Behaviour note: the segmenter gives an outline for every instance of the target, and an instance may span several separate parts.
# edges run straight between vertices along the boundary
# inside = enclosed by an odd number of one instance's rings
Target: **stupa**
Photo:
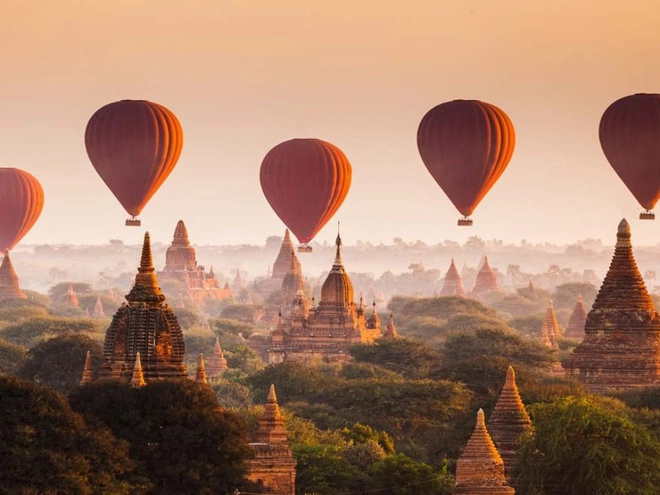
[[[21,290],[19,284],[19,280],[12,263],[8,252],[6,252],[0,265],[0,300],[15,299],[24,299],[27,297]]]
[[[624,218],[618,226],[616,247],[609,269],[586,321],[584,341],[576,347],[566,363],[567,374],[583,383],[590,392],[600,392],[660,385],[660,318],[648,293],[634,258],[631,242],[631,231],[628,223]]]
[[[504,463],[493,442],[486,427],[483,410],[480,409],[477,414],[477,420],[475,428],[463,452],[457,462],[456,471],[456,481],[451,495],[515,495],[515,490],[506,482]]]
[[[399,336],[394,322],[394,317],[391,311],[389,315],[388,323],[384,332],[382,338],[389,339],[398,339]]]
[[[96,301],[92,315],[92,317],[97,318],[105,318],[106,316],[103,307],[102,302],[99,295]]]
[[[259,426],[255,436],[255,442],[248,444],[254,453],[254,458],[248,461],[248,479],[256,483],[260,483],[267,488],[268,493],[275,493],[285,495],[295,495],[296,462],[287,442],[287,431],[284,426],[284,419],[279,410],[274,385],[271,385],[263,414],[259,420]]]
[[[458,271],[453,258],[451,260],[450,266],[445,276],[442,288],[439,294],[441,296],[465,296],[466,294],[461,277]]]
[[[492,291],[498,291],[498,285],[496,276],[489,263],[487,257],[485,255],[482,266],[477,275],[475,285],[471,293],[471,296],[478,297],[486,294]]]
[[[74,289],[72,284],[70,284],[68,289],[64,297],[64,304],[67,306],[74,307],[78,307],[79,305],[79,301],[76,293]]]
[[[549,343],[549,347],[553,349],[558,349],[558,343],[557,339],[559,335],[559,326],[553,306],[552,300],[549,300],[541,331],[541,337],[545,344],[546,338]]]
[[[521,436],[531,428],[531,421],[519,394],[515,379],[515,373],[513,368],[509,365],[505,382],[493,412],[488,420],[488,427],[492,439],[504,463],[507,480],[511,483],[513,479],[513,474],[517,458],[517,453],[520,442]]]
[[[134,286],[126,297],[127,301],[116,312],[106,333],[104,345],[104,362],[99,373],[99,378],[123,381],[129,381],[134,374],[138,352],[141,357],[141,366],[143,378],[147,381],[187,376],[184,360],[185,348],[182,331],[170,306],[166,304],[165,297],[159,287],[153,264],[149,233],[145,233],[140,265],[135,280]]]
[[[207,377],[212,379],[221,377],[224,372],[228,369],[227,361],[221,348],[218,337],[216,340],[213,352],[206,366],[206,373]]]
[[[587,317],[587,313],[584,305],[582,296],[581,295],[577,297],[577,301],[571,314],[564,334],[566,338],[579,339],[583,339],[585,335],[585,329]]]

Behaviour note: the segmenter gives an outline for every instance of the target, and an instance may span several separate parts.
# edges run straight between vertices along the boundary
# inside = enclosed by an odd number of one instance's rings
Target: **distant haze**
[[[390,243],[394,237],[435,243],[450,238],[462,243],[470,235],[516,241],[565,243],[592,237],[612,244],[620,218],[630,219],[635,245],[659,243],[660,220],[640,223],[636,216],[642,210],[605,160],[598,141],[598,122],[607,105],[626,94],[660,91],[660,66],[658,62],[660,3],[653,1],[417,1],[195,0],[101,1],[4,0],[0,22],[0,166],[17,166],[37,176],[46,191],[45,212],[23,243],[104,243],[113,238],[137,245],[146,227],[156,241],[169,242],[177,220],[184,219],[195,244],[262,244],[268,235],[282,235],[284,227],[261,194],[258,174],[262,157],[277,143],[295,137],[319,137],[340,146],[353,165],[353,184],[346,202],[316,240],[332,242],[340,219],[343,236],[350,245],[359,240]],[[435,104],[459,98],[484,100],[503,108],[516,126],[517,146],[508,169],[476,211],[472,228],[457,228],[458,213],[427,172],[416,150],[416,129],[421,118]],[[184,149],[177,168],[143,211],[141,229],[123,227],[127,215],[96,174],[87,157],[83,137],[88,118],[102,105],[121,99],[148,99],[165,105],[179,117],[184,131]]]

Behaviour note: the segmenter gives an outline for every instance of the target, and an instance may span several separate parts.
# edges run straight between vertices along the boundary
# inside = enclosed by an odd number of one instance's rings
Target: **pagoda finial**
[[[198,363],[196,372],[195,383],[199,385],[208,385],[207,377],[206,375],[204,361],[203,353],[200,353],[198,359]]]
[[[190,245],[187,229],[183,221],[184,220],[179,220],[176,226],[173,238],[173,244],[182,244],[186,246]]]
[[[631,247],[631,229],[629,224],[625,218],[621,220],[618,226],[617,233],[617,240],[616,247]]]
[[[92,364],[91,351],[87,350],[82,377],[79,383],[81,387],[87,384],[93,382],[93,369]]]
[[[334,263],[334,265],[341,266],[342,264],[341,255],[341,251],[342,241],[340,235],[339,228],[340,224],[338,221],[338,231],[335,243],[336,245],[336,255]]]
[[[129,302],[138,303],[161,303],[165,300],[165,296],[161,292],[155,272],[150,242],[150,236],[148,232],[145,232],[140,264],[134,285],[130,292],[126,298]]]
[[[130,381],[130,385],[134,388],[142,387],[146,385],[144,378],[143,371],[141,363],[140,354],[138,351],[136,355],[132,373],[132,376]]]
[[[277,404],[277,400],[274,383],[273,385],[272,383],[269,390],[269,393],[267,399],[267,403],[272,404]]]

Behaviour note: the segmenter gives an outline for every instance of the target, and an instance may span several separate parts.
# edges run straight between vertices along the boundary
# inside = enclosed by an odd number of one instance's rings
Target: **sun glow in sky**
[[[609,104],[625,94],[660,91],[660,65],[655,62],[660,39],[658,1],[418,1],[202,0],[88,1],[4,0],[0,24],[0,166],[19,166],[41,180],[46,196],[44,213],[22,243],[101,243],[114,238],[137,244],[144,230],[122,226],[127,215],[97,175],[84,152],[84,131],[88,120],[99,107],[119,99],[147,99],[165,105],[178,116],[184,131],[184,148],[177,167],[141,214],[143,225],[157,241],[170,241],[177,219],[184,219],[195,244],[262,243],[268,235],[281,235],[284,227],[262,195],[258,171],[264,155],[279,142],[296,137],[318,137],[342,148],[353,165],[353,182],[347,200],[316,240],[333,240],[336,220],[341,220],[344,241],[390,242],[395,237],[432,243],[448,239],[462,241],[471,235],[514,242],[522,240],[566,243],[590,237],[611,242],[621,217],[630,219],[635,244],[658,244],[660,223],[636,220],[641,209],[606,161],[598,143],[598,121]],[[458,213],[430,176],[416,151],[416,129],[423,115],[438,103],[459,98],[485,100],[503,109],[514,123],[518,142],[508,169],[475,211],[473,228],[457,228]]]

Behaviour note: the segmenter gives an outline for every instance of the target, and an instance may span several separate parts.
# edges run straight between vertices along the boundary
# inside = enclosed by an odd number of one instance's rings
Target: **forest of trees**
[[[47,488],[64,493],[229,493],[233,488],[258,494],[259,486],[248,486],[244,480],[247,441],[253,433],[270,385],[275,384],[297,464],[297,493],[317,493],[450,494],[457,460],[472,431],[477,409],[492,412],[509,364],[515,368],[520,392],[534,423],[534,433],[522,446],[517,494],[568,493],[569,487],[578,487],[581,494],[654,494],[660,482],[660,387],[606,397],[587,394],[579,384],[552,373],[553,366],[578,343],[561,337],[559,352],[542,346],[537,336],[548,300],[552,299],[563,325],[578,293],[590,304],[597,289],[589,283],[565,283],[550,291],[508,293],[486,305],[468,298],[396,296],[382,310],[382,319],[394,311],[401,338],[351,348],[351,362],[265,365],[245,341],[253,334],[268,332],[262,317],[267,301],[250,304],[228,301],[204,310],[187,301],[186,308],[175,308],[185,333],[188,370],[193,375],[198,352],[210,353],[218,337],[230,368],[205,391],[188,381],[153,384],[138,390],[111,383],[78,387],[86,352],[91,351],[93,366],[98,370],[104,333],[117,302],[107,299],[106,318],[92,319],[60,304],[63,285],[52,286],[49,297],[30,292],[28,300],[0,303],[0,408],[3,412],[1,458],[12,460],[1,467],[0,493],[39,493]],[[108,292],[78,285],[79,297],[94,300]]]

